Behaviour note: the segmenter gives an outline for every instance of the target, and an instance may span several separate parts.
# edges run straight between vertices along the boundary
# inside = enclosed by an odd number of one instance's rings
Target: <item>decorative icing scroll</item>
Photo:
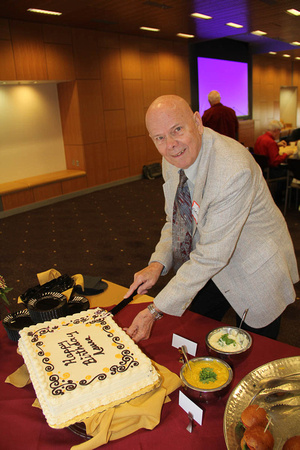
[[[76,324],[85,323],[89,324],[100,323],[101,325],[106,324],[105,319],[106,317],[111,316],[111,313],[101,309],[96,309],[92,316],[88,314],[85,316],[79,318],[71,319],[67,322],[63,323],[62,326],[70,326],[70,324]]]
[[[40,341],[38,341],[37,343],[36,341],[36,346],[39,350],[37,354],[41,357],[44,356],[44,352],[42,348],[41,347],[43,346],[44,342]]]
[[[68,380],[64,383],[60,384],[59,380],[59,376],[55,374],[54,374],[49,377],[50,382],[51,380],[50,386],[53,395],[64,395],[65,391],[73,391],[77,386],[78,385],[71,380]]]
[[[54,370],[54,366],[53,365],[50,361],[51,360],[47,357],[46,357],[42,359],[42,362],[46,365],[45,370],[46,372],[50,372]]]
[[[121,350],[122,349],[126,346],[118,341],[120,341],[120,338],[117,336],[115,336],[112,340],[113,342],[117,344],[117,349]]]
[[[85,379],[81,380],[79,383],[79,385],[84,386],[86,386],[90,384],[94,381],[97,380],[102,381],[107,378],[107,375],[103,373],[97,375],[90,380],[89,381]]]
[[[109,330],[112,328],[108,325],[104,325],[103,323],[102,328],[104,332],[106,332],[108,337],[113,337],[113,332],[112,334]],[[105,322],[104,322],[105,324],[107,323]]]
[[[43,327],[37,330],[33,333],[32,331],[28,332],[28,336],[32,336],[31,342],[36,342],[39,338],[39,337],[48,333],[51,333],[60,327],[56,326],[51,327],[47,326],[49,327]]]
[[[125,351],[121,352],[122,356],[122,361],[120,361],[119,365],[114,365],[110,367],[110,373],[113,375],[117,373],[124,372],[130,368],[131,367],[138,366],[139,362],[134,360],[133,356],[132,355],[129,350],[123,350]]]

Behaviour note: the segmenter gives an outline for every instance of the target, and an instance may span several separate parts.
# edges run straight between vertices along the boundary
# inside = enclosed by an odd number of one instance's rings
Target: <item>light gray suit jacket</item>
[[[190,255],[190,260],[183,264],[176,274],[154,300],[157,308],[168,314],[181,316],[197,293],[211,278],[238,314],[242,316],[245,309],[249,308],[245,323],[255,328],[260,328],[269,324],[283,312],[287,305],[295,301],[295,291],[293,286],[299,279],[297,264],[291,239],[285,220],[273,200],[260,168],[248,150],[235,141],[219,134],[208,128],[204,128],[198,171],[192,201],[196,204],[193,238],[193,250]],[[160,261],[164,266],[163,275],[172,268],[172,218],[173,204],[179,178],[178,169],[163,159],[163,167],[166,222],[162,230],[160,239],[149,262]]]

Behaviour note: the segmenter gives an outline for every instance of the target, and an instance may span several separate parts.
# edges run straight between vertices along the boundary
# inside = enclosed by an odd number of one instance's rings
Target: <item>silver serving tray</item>
[[[266,402],[263,394],[275,393],[279,389],[284,389],[288,391],[296,391],[300,389],[300,356],[286,358],[280,359],[270,362],[255,369],[243,378],[239,384],[234,388],[229,397],[226,406],[224,414],[223,427],[225,442],[228,450],[240,450],[240,438],[238,438],[236,431],[236,426],[240,419],[242,411],[251,403],[256,403],[265,408],[271,420],[270,428],[275,440],[274,450],[280,450],[287,439],[292,436],[300,434],[300,396],[295,396],[294,398],[283,401],[278,400],[270,402]],[[284,376],[284,385],[276,378]],[[272,384],[266,385],[265,382],[272,378]],[[280,404],[285,406],[276,406]]]

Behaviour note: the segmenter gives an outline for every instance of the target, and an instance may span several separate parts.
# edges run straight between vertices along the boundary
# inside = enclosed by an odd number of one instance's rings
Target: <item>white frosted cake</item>
[[[49,426],[56,428],[61,428],[89,417],[96,412],[121,403],[150,390],[158,383],[158,375],[150,360],[121,328],[115,322],[109,312],[96,308],[76,314],[27,327],[20,331],[19,348],[26,364],[38,399]]]

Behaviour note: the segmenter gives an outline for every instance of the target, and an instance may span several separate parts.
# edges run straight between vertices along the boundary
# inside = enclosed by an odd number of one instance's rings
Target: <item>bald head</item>
[[[193,118],[193,113],[188,103],[182,98],[178,96],[174,95],[163,95],[154,100],[150,106],[147,111],[145,121],[146,119],[146,126],[149,132],[149,125],[154,117],[156,118],[161,115],[163,121],[163,116],[170,114],[175,113],[181,117],[185,116],[191,119]]]
[[[208,100],[212,107],[215,104],[220,103],[221,97],[219,92],[215,90],[212,90],[208,95]]]

